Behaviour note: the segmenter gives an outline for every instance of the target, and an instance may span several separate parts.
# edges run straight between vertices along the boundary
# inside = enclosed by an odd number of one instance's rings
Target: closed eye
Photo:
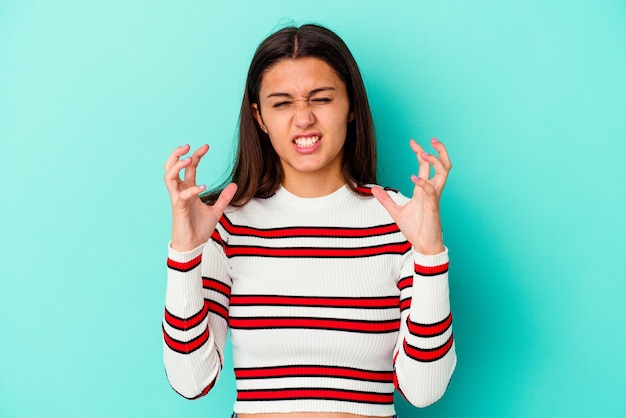
[[[279,101],[281,102],[277,102],[272,105],[273,108],[283,108],[287,107],[293,103],[290,101]]]
[[[319,104],[326,104],[332,102],[333,99],[329,97],[322,97],[318,98],[314,98],[310,99],[310,103],[318,105]]]

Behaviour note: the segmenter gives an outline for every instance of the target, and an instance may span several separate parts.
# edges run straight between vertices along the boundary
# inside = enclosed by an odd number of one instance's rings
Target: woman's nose
[[[294,122],[296,126],[301,127],[307,127],[314,123],[315,119],[312,109],[308,100],[296,100],[295,105]]]

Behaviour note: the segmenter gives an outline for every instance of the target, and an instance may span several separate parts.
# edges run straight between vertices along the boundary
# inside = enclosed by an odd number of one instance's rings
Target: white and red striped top
[[[228,208],[208,243],[191,251],[182,253],[169,249],[165,316],[163,322],[164,360],[168,378],[173,388],[184,397],[195,398],[207,394],[220,375],[227,333],[230,327],[237,390],[236,413],[339,412],[376,416],[394,416],[393,396],[394,386],[415,406],[426,406],[438,400],[445,391],[456,363],[451,321],[448,284],[448,253],[426,256],[416,253],[385,210],[375,198],[358,196],[346,186],[330,195],[313,199],[298,198],[282,188],[269,199],[254,199],[241,208]],[[396,192],[388,192],[400,204],[407,199]]]

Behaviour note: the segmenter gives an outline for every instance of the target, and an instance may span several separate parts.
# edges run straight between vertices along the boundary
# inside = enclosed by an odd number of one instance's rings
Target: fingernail
[[[178,148],[182,148],[180,149],[187,147],[188,145],[189,144],[186,144],[182,145]]]
[[[186,157],[186,158],[181,161],[185,161],[184,162],[190,161],[191,158],[190,157]]]
[[[422,156],[425,157],[431,156],[430,155],[430,154],[426,152],[422,152]]]
[[[198,186],[201,191],[204,191],[206,189],[206,185],[202,184],[204,185],[200,185]]]
[[[436,137],[434,137],[433,140],[435,143],[439,143],[440,142],[438,138]]]

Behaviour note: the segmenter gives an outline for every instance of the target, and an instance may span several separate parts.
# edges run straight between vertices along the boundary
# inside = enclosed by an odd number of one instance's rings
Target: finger
[[[438,202],[438,198],[437,189],[429,182],[423,179],[413,175],[411,179],[414,184],[418,187],[423,190],[426,201],[430,202],[431,210],[437,210],[439,205]]]
[[[197,186],[190,187],[180,192],[178,196],[177,202],[180,203],[185,204],[191,200],[199,196],[199,194],[206,190],[206,185],[199,185]]]
[[[373,195],[382,205],[388,212],[394,220],[399,209],[398,205],[392,200],[388,193],[378,186],[374,186],[371,190]]]
[[[438,138],[433,138],[431,141],[432,146],[436,149],[439,155],[440,160],[447,171],[451,171],[452,165],[447,149],[444,144],[439,141]]]
[[[196,182],[196,177],[197,167],[200,161],[204,155],[208,152],[209,148],[208,144],[205,144],[199,148],[192,154],[191,159],[191,163],[185,170],[183,177],[183,181],[187,181],[193,184]]]
[[[422,158],[430,164],[431,164],[436,174],[437,173],[447,173],[448,170],[446,169],[440,159],[436,156],[431,154],[426,153],[422,153]]]
[[[166,172],[164,176],[165,183],[170,195],[172,195],[177,192],[179,183],[181,182],[180,175],[180,171],[191,162],[191,157],[186,158],[175,162],[169,168]]]
[[[237,186],[235,183],[231,183],[223,189],[214,205],[212,206],[215,214],[219,218],[221,217],[224,211],[228,205],[232,200],[237,190]]]
[[[436,190],[436,188],[429,182],[425,180],[414,175],[412,175],[411,178],[412,182],[417,186],[423,190],[426,195],[433,194],[435,194]]]
[[[443,164],[436,156],[427,154],[423,158],[431,164],[434,169],[435,173],[432,180],[437,189],[441,190],[445,184],[448,174],[448,170]]]
[[[418,177],[427,180],[430,178],[431,170],[431,166],[430,159],[431,155],[425,152],[421,152],[419,158],[420,161],[418,173]]]
[[[186,144],[176,148],[170,155],[166,161],[164,165],[164,170],[167,171],[179,160],[181,156],[185,154],[189,151],[190,147],[188,144]]]
[[[429,154],[425,153],[423,149],[413,138],[410,142],[411,149],[415,152],[419,165],[418,173],[418,177],[425,179],[430,179],[430,162],[426,158]]]

